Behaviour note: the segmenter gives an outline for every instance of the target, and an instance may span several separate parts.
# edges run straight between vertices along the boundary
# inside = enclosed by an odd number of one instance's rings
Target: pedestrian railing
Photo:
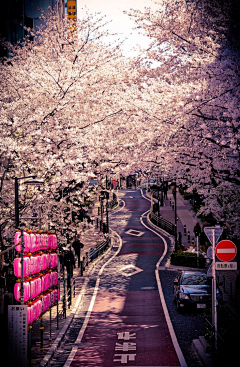
[[[161,228],[167,232],[172,235],[175,235],[176,229],[175,225],[163,218],[157,215],[151,211],[150,214],[150,218],[151,222],[160,228]]]
[[[215,329],[215,328],[212,324],[208,319],[207,317],[204,317],[204,326],[205,330],[204,335],[205,339],[208,344],[205,348],[205,352],[208,354],[215,353],[215,340],[217,339],[218,349],[219,351],[223,347],[225,342],[222,336],[217,332],[215,333]],[[215,334],[217,335],[217,337],[216,339]]]
[[[110,238],[107,238],[107,239],[99,243],[94,247],[96,248],[91,248],[89,251],[89,259],[91,262],[102,254],[107,250],[110,245],[111,241]]]

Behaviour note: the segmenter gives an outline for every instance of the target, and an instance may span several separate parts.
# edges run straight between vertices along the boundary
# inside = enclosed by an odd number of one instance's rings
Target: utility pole
[[[176,183],[174,183],[173,186],[172,191],[174,199],[174,209],[175,225],[175,252],[177,252],[177,206],[176,189]]]

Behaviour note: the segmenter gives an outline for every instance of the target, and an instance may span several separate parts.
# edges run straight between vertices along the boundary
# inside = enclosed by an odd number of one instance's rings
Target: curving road
[[[115,230],[121,238],[120,245],[109,260],[102,267],[98,274],[92,274],[95,284],[94,291],[83,326],[79,334],[65,366],[77,367],[82,366],[87,367],[94,366],[100,367],[133,366],[162,366],[166,367],[177,366],[187,366],[175,336],[165,303],[162,291],[158,268],[161,260],[166,252],[166,241],[156,233],[149,229],[145,224],[146,213],[149,209],[149,202],[143,198],[139,190],[125,190],[120,192],[124,203],[123,209],[114,214],[110,221],[111,228]]]

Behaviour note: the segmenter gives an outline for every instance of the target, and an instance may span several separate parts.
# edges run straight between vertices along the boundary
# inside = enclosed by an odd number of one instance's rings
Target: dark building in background
[[[25,35],[24,26],[35,28],[41,23],[40,19],[41,11],[38,9],[43,9],[46,13],[49,7],[57,9],[59,14],[60,18],[65,15],[65,7],[67,4],[67,0],[6,0],[1,4],[0,19],[0,37],[8,41],[13,44],[15,44],[23,39]],[[0,57],[7,56],[7,50],[0,44]]]

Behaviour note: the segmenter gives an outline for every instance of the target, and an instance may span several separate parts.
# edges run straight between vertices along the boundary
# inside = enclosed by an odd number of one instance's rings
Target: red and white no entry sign
[[[216,247],[216,255],[220,260],[225,261],[229,261],[233,260],[237,253],[237,249],[235,244],[231,241],[227,240],[223,240],[219,242]]]

